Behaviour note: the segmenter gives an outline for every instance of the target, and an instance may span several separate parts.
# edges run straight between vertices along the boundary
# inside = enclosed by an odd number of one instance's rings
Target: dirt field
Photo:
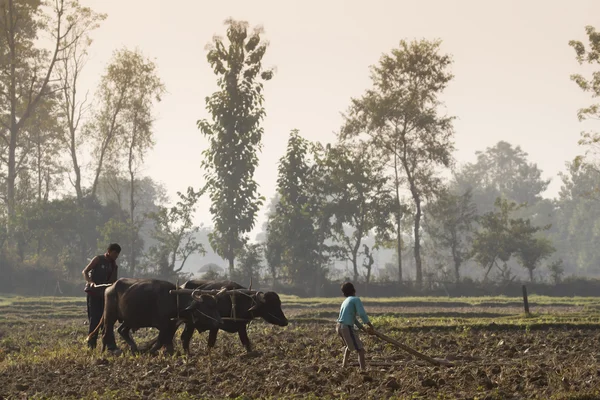
[[[205,346],[207,335],[195,335],[192,344],[193,356],[131,356],[128,352],[119,357],[87,351],[83,342],[87,329],[85,322],[85,304],[83,299],[24,299],[0,297],[0,398],[56,398],[150,399],[227,398],[247,399],[264,398],[330,398],[353,399],[407,398],[442,399],[595,399],[600,397],[600,314],[595,300],[585,299],[554,300],[532,298],[532,317],[524,318],[515,299],[490,300],[484,299],[470,302],[381,300],[365,299],[366,308],[380,331],[432,357],[447,358],[455,364],[451,368],[431,366],[374,337],[362,336],[370,365],[366,372],[359,372],[354,355],[350,368],[341,369],[342,343],[334,334],[334,321],[340,299],[302,299],[284,298],[284,310],[291,320],[287,328],[279,328],[260,321],[252,323],[249,334],[258,354],[246,355],[237,336],[221,332],[215,350],[208,356]],[[134,335],[142,343],[155,333],[145,329]]]

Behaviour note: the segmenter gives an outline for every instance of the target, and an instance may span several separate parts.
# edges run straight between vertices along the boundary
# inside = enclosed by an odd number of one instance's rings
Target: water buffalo
[[[185,328],[181,336],[182,344],[185,351],[189,354],[189,344],[195,329],[200,333],[209,330],[208,348],[214,347],[219,329],[232,333],[237,332],[242,343],[248,352],[253,351],[247,332],[247,325],[252,319],[262,317],[265,321],[278,326],[288,326],[288,321],[281,308],[281,301],[276,292],[261,292],[249,290],[235,282],[229,281],[190,280],[182,285],[182,289],[216,290],[226,288],[228,292],[217,297],[217,309],[224,323],[218,326],[207,324],[201,321],[192,322],[188,320],[185,324]]]
[[[176,285],[166,281],[151,279],[139,279],[121,278],[105,290],[105,304],[103,317],[94,332],[90,334],[88,338],[95,334],[102,325],[104,329],[102,350],[108,347],[109,351],[116,353],[120,352],[116,346],[113,328],[116,321],[123,321],[118,331],[133,352],[137,352],[137,346],[129,332],[144,327],[153,327],[159,329],[159,335],[151,350],[153,352],[164,346],[169,353],[173,353],[173,338],[180,321],[200,324],[215,328],[222,322],[218,311],[215,297],[199,290],[189,294],[175,296],[169,292],[177,289]]]

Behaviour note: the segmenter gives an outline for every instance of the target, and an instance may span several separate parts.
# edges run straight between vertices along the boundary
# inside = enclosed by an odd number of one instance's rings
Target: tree
[[[435,172],[438,166],[449,167],[452,161],[453,142],[452,117],[442,116],[438,110],[441,105],[439,96],[453,77],[448,70],[452,62],[450,56],[440,53],[441,41],[429,41],[424,40],[411,42],[401,41],[398,49],[392,50],[391,54],[382,56],[378,65],[372,68],[373,87],[361,99],[353,99],[345,125],[342,131],[342,138],[346,138],[366,136],[368,141],[393,163],[395,183],[400,184],[399,168],[402,172],[402,178],[411,195],[415,207],[414,220],[414,253],[416,268],[416,279],[418,284],[422,284],[422,265],[420,249],[421,220],[423,203],[436,191],[441,181]],[[400,196],[397,191],[396,198],[397,208],[400,209]],[[397,210],[397,225],[401,213]]]
[[[252,282],[254,287],[259,286],[260,276],[260,270],[263,259],[262,255],[263,253],[262,245],[259,243],[246,243],[242,250],[240,252],[237,258],[238,260],[238,269],[236,275],[236,280],[240,280],[243,282]]]
[[[51,82],[55,66],[61,53],[79,41],[81,36],[70,36],[73,31],[77,31],[78,27],[85,26],[98,17],[89,8],[81,7],[77,1],[58,0],[51,2],[36,0],[17,1],[11,0],[3,0],[0,4],[0,79],[1,95],[3,99],[0,111],[0,124],[3,128],[0,135],[7,145],[6,170],[6,200],[9,225],[15,214],[17,177],[21,162],[28,152],[21,151],[23,146],[21,134],[43,98],[54,92]],[[37,48],[38,38],[48,35],[53,46],[49,49]]]
[[[275,266],[279,263],[281,271],[292,283],[310,288],[315,285],[319,275],[319,270],[324,260],[322,254],[322,237],[319,227],[321,209],[315,199],[313,183],[313,176],[314,170],[309,159],[310,143],[299,135],[298,130],[293,130],[290,134],[286,154],[280,159],[278,169],[277,190],[280,198],[275,211],[269,216],[266,249],[266,257],[272,272],[276,272]]]
[[[517,204],[501,198],[497,198],[495,203],[496,211],[491,211],[481,216],[479,221],[481,229],[475,233],[472,248],[472,253],[475,259],[482,267],[487,268],[484,277],[485,282],[489,273],[494,266],[500,268],[497,263],[499,260],[506,263],[515,251],[517,238],[511,234],[511,213],[520,208]]]
[[[204,191],[195,191],[190,186],[185,194],[178,192],[179,200],[172,208],[160,207],[158,211],[149,213],[149,217],[156,223],[151,236],[158,243],[151,247],[149,253],[150,262],[158,266],[158,276],[168,279],[173,279],[181,272],[189,256],[195,253],[205,254],[204,246],[196,241],[195,235],[201,229],[193,224],[192,218],[198,200]]]
[[[551,274],[551,278],[554,285],[558,285],[561,281],[564,273],[564,268],[563,261],[562,259],[558,259],[548,265],[548,270],[549,270]]]
[[[573,40],[569,41],[569,45],[574,48],[576,55],[576,59],[580,65],[586,64],[597,67],[600,65],[600,34],[593,26],[586,26],[585,28],[589,43],[589,49],[580,41]],[[571,78],[583,91],[591,94],[592,98],[596,98],[600,97],[600,71],[594,71],[590,80],[579,74],[572,74]],[[600,143],[600,134],[597,132],[583,132],[580,144],[589,147],[585,155],[577,158],[575,163],[579,163],[588,160],[593,154],[598,152]],[[578,117],[580,121],[591,119],[596,121],[600,119],[600,104],[593,104],[578,110]],[[592,165],[595,162],[591,161]]]
[[[279,276],[282,271],[282,265],[283,243],[281,234],[278,230],[280,227],[280,220],[276,219],[277,207],[280,201],[280,197],[277,193],[269,205],[269,209],[264,227],[264,244],[263,248],[264,254],[264,258],[266,262],[273,281],[273,285],[277,284]]]
[[[579,164],[572,162],[567,164],[567,172],[561,174],[562,184],[556,203],[557,215],[551,233],[551,237],[557,248],[557,257],[563,258],[565,269],[570,269],[573,274],[597,275],[600,273],[600,248],[598,244],[600,240],[600,208],[598,204],[600,197],[600,173],[594,166],[587,163]]]
[[[86,63],[88,54],[88,49],[92,42],[89,33],[98,27],[100,22],[106,18],[106,14],[94,14],[82,24],[73,28],[64,38],[64,42],[73,44],[69,46],[63,46],[56,68],[56,72],[60,97],[59,103],[60,113],[60,118],[63,128],[63,133],[60,137],[62,144],[68,151],[75,179],[69,178],[75,190],[80,207],[82,206],[84,197],[81,166],[78,151],[83,140],[80,130],[82,120],[90,109],[90,105],[87,101],[88,93],[81,99],[78,91],[81,74]]]
[[[485,150],[476,152],[477,158],[476,163],[468,163],[455,173],[452,191],[456,193],[463,193],[468,190],[472,191],[473,200],[477,206],[480,214],[493,210],[494,202],[499,196],[519,204],[525,204],[529,207],[536,206],[542,199],[542,194],[548,187],[550,180],[541,179],[542,171],[533,163],[528,162],[528,154],[522,150],[520,146],[513,147],[510,143],[499,141],[496,145]],[[535,207],[528,210],[532,216],[535,212]],[[524,207],[521,211],[527,211]]]
[[[549,239],[542,237],[536,237],[532,235],[528,235],[525,239],[519,242],[519,245],[516,253],[523,267],[524,267],[528,270],[530,281],[534,283],[534,270],[539,266],[540,262],[549,257],[555,252],[555,248],[552,245]]]
[[[136,239],[143,221],[143,214],[136,213],[135,193],[139,167],[143,163],[144,155],[154,144],[152,127],[153,123],[152,112],[154,101],[160,101],[165,89],[156,72],[156,65],[137,51],[123,49],[115,52],[100,85],[101,108],[95,119],[93,127],[99,129],[93,133],[97,144],[97,164],[96,173],[92,187],[92,196],[96,195],[99,180],[102,172],[106,175],[115,179],[123,174],[128,175],[129,185],[128,217],[125,222],[129,236],[125,242],[130,250],[130,272],[134,274],[140,245]],[[104,162],[109,160],[109,165],[105,167]],[[120,166],[126,165],[125,172]]]
[[[373,266],[374,262],[374,260],[372,252],[366,244],[363,244],[363,249],[362,254],[364,255],[363,266],[367,269],[366,280],[367,285],[370,283],[372,266]]]
[[[472,192],[469,190],[462,195],[455,195],[447,191],[443,192],[434,202],[429,204],[426,210],[425,225],[424,223],[425,230],[433,240],[435,246],[444,248],[450,250],[454,266],[454,277],[456,282],[460,282],[460,266],[471,257],[471,252],[470,245],[472,241],[471,235],[473,231],[473,224],[477,218],[477,209],[472,200]]]
[[[264,199],[257,192],[258,186],[253,177],[258,161],[257,152],[261,147],[263,130],[260,124],[265,115],[263,88],[263,82],[272,79],[273,71],[263,69],[262,62],[268,44],[261,40],[262,31],[258,28],[249,34],[247,22],[226,21],[227,29],[228,47],[219,36],[213,39],[213,45],[207,55],[207,59],[218,78],[217,82],[220,89],[206,99],[206,106],[212,118],[212,123],[205,119],[200,120],[196,123],[201,131],[209,140],[209,148],[203,152],[204,156],[203,166],[206,170],[206,184],[211,200],[210,210],[213,217],[214,229],[210,237],[211,246],[219,256],[229,261],[229,273],[233,273],[235,256],[247,239],[245,235],[253,229],[257,213]]]
[[[359,275],[359,258],[362,241],[373,231],[385,232],[389,230],[389,219],[393,198],[388,189],[388,179],[383,173],[384,166],[369,150],[367,146],[363,144],[353,148],[343,144],[336,146],[329,146],[320,149],[321,155],[317,161],[317,170],[314,175],[318,180],[317,187],[322,191],[322,197],[327,199],[325,210],[325,218],[333,221],[331,226],[334,240],[337,244],[337,256],[342,260],[349,260],[353,265],[354,281],[358,281]],[[352,228],[352,233],[347,235],[346,228]]]
[[[478,263],[486,268],[485,280],[493,266],[497,266],[505,278],[509,271],[500,267],[497,263],[498,259],[505,263],[514,255],[518,257],[522,265],[528,270],[531,281],[533,281],[533,270],[538,266],[539,262],[551,255],[555,251],[550,241],[545,238],[537,237],[538,232],[550,229],[549,225],[542,227],[533,225],[529,219],[517,218],[511,218],[512,214],[521,207],[515,203],[499,197],[495,203],[497,210],[483,215],[480,219],[481,230],[475,234],[473,245],[473,254]]]

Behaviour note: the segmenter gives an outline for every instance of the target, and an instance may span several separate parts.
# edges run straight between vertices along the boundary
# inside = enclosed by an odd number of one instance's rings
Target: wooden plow
[[[414,356],[431,364],[437,366],[445,366],[450,367],[454,365],[447,359],[433,358],[421,353],[406,345],[378,331],[374,330],[374,335],[380,339],[385,341],[409,353]],[[362,330],[366,331],[363,327]]]

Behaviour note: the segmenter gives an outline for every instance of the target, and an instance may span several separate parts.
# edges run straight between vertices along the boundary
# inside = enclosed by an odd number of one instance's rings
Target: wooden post
[[[530,314],[528,300],[526,286],[524,285],[522,285],[522,289],[524,305],[524,309],[526,316],[529,316]]]

